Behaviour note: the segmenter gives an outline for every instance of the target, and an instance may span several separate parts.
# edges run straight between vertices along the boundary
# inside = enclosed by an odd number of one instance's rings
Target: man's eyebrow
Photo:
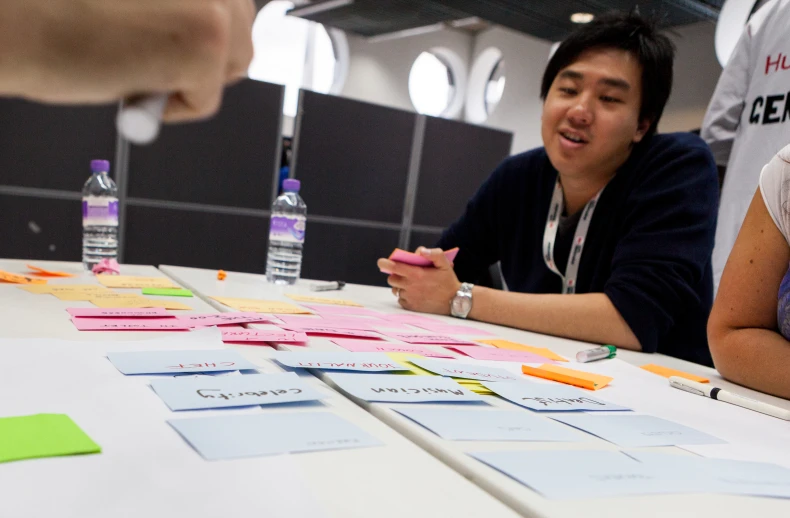
[[[628,82],[622,79],[610,77],[599,79],[599,83],[612,87],[624,90],[630,90],[631,86]],[[584,75],[578,71],[572,70],[564,70],[558,74],[561,79],[584,80]]]

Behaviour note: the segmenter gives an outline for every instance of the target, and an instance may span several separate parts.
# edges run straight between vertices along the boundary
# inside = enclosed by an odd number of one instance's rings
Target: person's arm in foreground
[[[53,0],[41,1],[19,0],[0,0],[0,95],[23,97],[30,100],[63,104],[112,102],[132,96],[159,93],[171,93],[164,117],[168,122],[207,117],[218,110],[225,85],[245,75],[252,56],[251,28],[255,15],[253,0]]]
[[[601,293],[564,295],[560,294],[532,294],[508,292],[475,286],[473,290],[473,306],[468,318],[548,334],[597,343],[606,343],[639,351],[642,347],[628,325],[606,295]],[[449,303],[461,285],[453,270],[453,266],[446,258],[440,249],[428,249],[420,247],[417,252],[432,261],[435,268],[417,267],[380,259],[378,265],[382,271],[391,272],[389,283],[395,289],[401,289],[399,300],[402,307],[409,310],[446,315],[450,313]]]
[[[777,295],[790,258],[790,248],[771,217],[758,190],[754,197],[724,271],[708,325],[709,344],[716,368],[727,380],[764,392],[790,399],[790,342],[777,332]]]

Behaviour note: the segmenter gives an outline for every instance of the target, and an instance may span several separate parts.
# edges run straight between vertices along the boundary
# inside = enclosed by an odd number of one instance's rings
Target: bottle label
[[[296,243],[304,243],[306,223],[306,216],[272,216],[270,226],[270,241],[272,240]]]
[[[113,197],[105,197],[87,196],[82,198],[83,226],[118,226],[118,199]]]

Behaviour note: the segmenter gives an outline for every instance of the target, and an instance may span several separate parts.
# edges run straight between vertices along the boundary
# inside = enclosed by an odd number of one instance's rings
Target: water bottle
[[[305,237],[306,217],[307,208],[305,203],[298,193],[300,188],[300,181],[293,179],[286,179],[283,183],[283,192],[272,205],[266,273],[267,280],[272,283],[283,285],[296,283],[300,275],[302,256],[302,251]]]
[[[92,175],[85,183],[82,190],[83,238],[82,259],[84,268],[89,271],[103,259],[116,259],[118,243],[117,237],[118,227],[118,207],[117,188],[114,182],[108,175],[110,164],[107,160],[92,160],[91,165]]]

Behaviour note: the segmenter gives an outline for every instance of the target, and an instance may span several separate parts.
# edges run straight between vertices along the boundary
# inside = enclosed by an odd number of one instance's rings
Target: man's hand
[[[217,112],[225,85],[245,75],[252,56],[251,28],[256,13],[253,0],[48,0],[43,2],[24,0],[0,0],[0,95],[20,96],[32,100],[55,103],[106,103],[137,95],[171,93],[165,112],[165,120],[177,121],[207,117]]]
[[[389,274],[388,283],[393,288],[393,292],[398,298],[399,304],[405,309],[414,311],[446,315],[450,314],[450,303],[461,285],[453,269],[453,265],[446,257],[441,249],[428,249],[420,246],[415,252],[433,262],[433,267],[425,267],[415,266],[394,262],[387,259],[379,259],[377,263],[381,271]]]

